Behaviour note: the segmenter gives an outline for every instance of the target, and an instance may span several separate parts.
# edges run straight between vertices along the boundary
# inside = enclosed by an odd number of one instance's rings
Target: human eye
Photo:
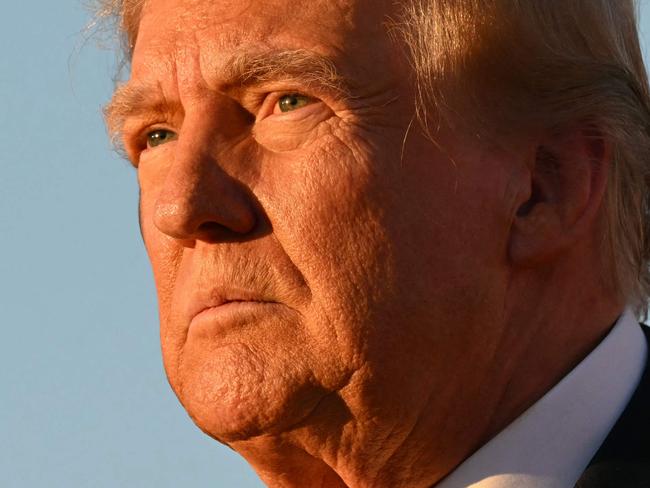
[[[317,102],[315,98],[299,93],[290,93],[279,96],[273,107],[273,114],[279,114],[286,113],[298,110],[304,107]]]
[[[323,109],[325,105],[321,99],[297,90],[281,90],[276,89],[263,94],[256,110],[258,122],[267,119],[281,121],[299,121],[313,113]],[[251,102],[251,107],[253,107],[255,102]]]
[[[153,148],[172,141],[177,139],[178,135],[173,131],[167,129],[161,128],[158,128],[151,130],[146,133],[146,148],[149,149]]]

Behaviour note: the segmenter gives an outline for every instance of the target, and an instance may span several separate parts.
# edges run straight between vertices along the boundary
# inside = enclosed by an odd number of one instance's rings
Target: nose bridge
[[[213,157],[214,162],[223,168],[230,166],[227,171],[234,171],[243,165],[231,163],[230,158],[223,157],[244,133],[249,122],[243,109],[232,99],[226,95],[207,89],[185,97],[183,101],[184,111],[184,118],[177,146],[176,160],[182,160],[186,158],[190,161],[195,158]]]
[[[227,145],[227,134],[219,133],[220,120],[224,120],[228,108],[217,104],[193,102],[186,108],[183,124],[179,137],[173,147],[173,159],[156,203],[154,221],[158,229],[174,238],[183,239],[200,239],[208,228],[214,228],[214,224],[221,228],[240,234],[249,232],[255,225],[253,204],[242,182],[238,181],[223,165],[227,157],[219,145]],[[244,162],[228,161],[227,166],[240,164]]]

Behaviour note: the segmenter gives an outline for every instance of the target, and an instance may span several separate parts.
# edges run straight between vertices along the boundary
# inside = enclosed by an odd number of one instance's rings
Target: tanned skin
[[[163,357],[170,384],[199,428],[242,454],[269,487],[431,487],[546,392],[596,345],[624,307],[607,290],[601,273],[602,207],[610,158],[608,144],[576,126],[559,134],[533,128],[487,144],[442,124],[434,130],[435,145],[416,125],[413,74],[399,41],[388,34],[387,19],[397,16],[393,1],[373,0],[158,0],[144,5],[128,86],[119,90],[108,112],[120,126],[126,151],[137,170],[141,193],[141,224],[158,291]],[[552,153],[555,171],[549,172],[542,154]]]

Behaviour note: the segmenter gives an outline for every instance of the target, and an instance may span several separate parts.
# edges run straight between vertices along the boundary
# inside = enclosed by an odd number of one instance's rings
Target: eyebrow
[[[302,49],[295,50],[277,50],[257,52],[243,51],[233,53],[220,69],[218,78],[221,89],[244,88],[274,81],[295,80],[308,88],[320,88],[340,96],[347,96],[351,89],[351,82],[342,76],[332,60],[314,52]],[[129,118],[145,112],[164,112],[169,109],[162,95],[162,88],[160,83],[128,81],[116,89],[111,100],[104,108],[104,115],[109,133],[114,143],[117,143],[125,122]]]

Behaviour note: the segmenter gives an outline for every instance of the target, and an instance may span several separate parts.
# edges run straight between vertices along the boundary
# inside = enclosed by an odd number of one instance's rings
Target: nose
[[[154,224],[162,233],[179,240],[195,240],[236,239],[251,233],[256,224],[254,201],[246,186],[226,172],[213,155],[199,149],[191,143],[183,142],[182,137],[177,141],[173,162],[165,178],[164,184],[156,201],[153,217]]]

